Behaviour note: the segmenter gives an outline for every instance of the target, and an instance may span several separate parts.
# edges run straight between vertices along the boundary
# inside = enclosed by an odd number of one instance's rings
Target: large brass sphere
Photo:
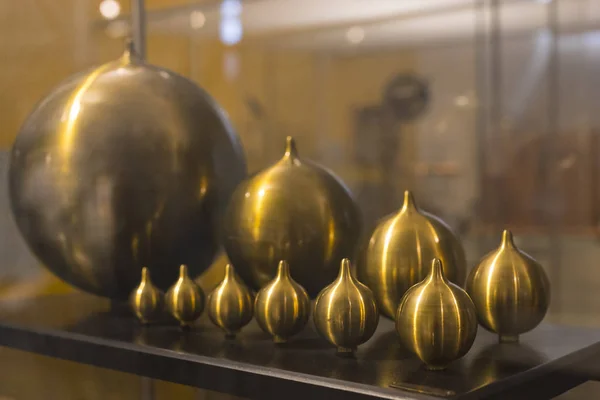
[[[24,124],[13,146],[10,163],[9,189],[12,208],[18,227],[35,254],[56,275],[71,284],[94,294],[125,300],[138,282],[142,266],[147,265],[157,286],[164,290],[177,279],[178,265],[187,264],[193,277],[209,266],[219,246],[219,226],[226,202],[237,185],[245,176],[245,163],[239,142],[224,113],[208,94],[189,80],[173,72],[144,63],[128,50],[120,59],[67,79],[37,105]]]
[[[466,271],[466,257],[459,239],[441,219],[418,208],[410,192],[406,191],[402,208],[397,212],[383,219],[373,232],[367,245],[361,253],[357,267],[358,278],[374,292],[380,311],[389,318],[394,318],[402,296],[410,287],[424,279],[430,269],[430,263],[433,258],[439,258],[442,262],[445,276],[451,281],[461,286],[464,282]]]
[[[472,269],[467,280],[466,289],[476,306],[479,322],[485,329],[497,333],[501,342],[513,342],[518,340],[518,336],[535,328],[543,319],[548,309],[550,300],[550,283],[542,266],[533,258],[515,246],[511,231],[505,230],[499,247],[485,256],[476,267]]]
[[[279,261],[283,259],[289,263],[292,276],[313,298],[337,276],[340,259],[353,256],[360,233],[360,213],[349,191],[331,172],[311,162],[299,158],[292,138],[288,136],[285,156],[274,165],[242,183],[234,193],[226,214],[224,230],[224,246],[231,261],[240,275],[249,285],[258,290],[275,276]]]

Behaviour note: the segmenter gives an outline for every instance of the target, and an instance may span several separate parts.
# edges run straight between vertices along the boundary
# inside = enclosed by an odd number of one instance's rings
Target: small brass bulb
[[[190,326],[202,313],[204,308],[205,303],[204,294],[201,288],[188,276],[187,265],[180,265],[180,275],[178,281],[168,291],[166,295],[166,301],[167,307],[171,315],[180,322],[182,327]]]
[[[141,274],[141,281],[138,287],[130,294],[130,305],[133,312],[140,321],[145,324],[155,322],[159,320],[164,309],[164,293],[153,285],[148,268],[144,267]]]
[[[479,322],[485,329],[498,334],[500,342],[513,342],[518,341],[518,336],[536,327],[543,319],[549,306],[550,298],[550,283],[541,265],[533,258],[516,247],[514,243],[512,233],[505,229],[499,247],[484,257],[480,262],[471,272],[467,280],[466,289],[470,295],[476,307]]]
[[[286,261],[282,260],[279,264],[276,277],[260,290],[256,296],[255,305],[255,313],[256,319],[261,329],[272,336],[275,343],[286,343],[290,337],[300,332],[305,326],[308,321],[310,310],[310,301],[306,290],[291,278],[289,271],[289,266]]]
[[[236,274],[232,265],[228,263],[225,268],[225,275],[222,281],[211,293],[208,298],[208,315],[211,321],[225,332],[227,338],[234,338],[237,332],[251,321],[253,314],[253,298],[249,289]]]
[[[352,274],[350,260],[346,258],[342,260],[339,274],[336,280],[321,291],[316,300],[313,317],[316,328],[320,335],[337,347],[337,351],[342,354],[353,353],[359,345],[365,342],[375,333],[379,320],[379,314],[372,291],[366,286],[359,282]]]

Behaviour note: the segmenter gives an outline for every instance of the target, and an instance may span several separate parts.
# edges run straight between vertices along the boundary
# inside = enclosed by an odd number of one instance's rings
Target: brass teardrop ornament
[[[332,172],[321,166],[299,156],[294,139],[288,136],[284,156],[268,168],[259,172],[239,185],[233,195],[226,212],[224,223],[224,246],[228,256],[241,278],[254,290],[258,290],[275,277],[279,260],[287,260],[293,278],[306,289],[311,298],[316,297],[321,290],[335,279],[339,268],[339,260],[348,255],[353,255],[360,236],[361,222],[359,209],[349,190]]]
[[[179,279],[168,291],[166,295],[166,302],[169,313],[179,322],[182,327],[188,327],[199,318],[203,311],[205,304],[205,297],[201,288],[189,277],[186,265],[181,265],[180,270]]]
[[[279,264],[276,277],[259,291],[255,300],[255,314],[256,320],[262,330],[269,334],[273,337],[275,343],[286,343],[288,339],[302,330],[308,322],[310,310],[310,300],[305,289],[290,277],[289,263],[282,260]]]
[[[141,281],[137,288],[131,293],[129,301],[131,309],[136,316],[142,323],[147,324],[159,321],[164,310],[164,293],[153,285],[148,268],[144,267],[141,274]]]
[[[398,212],[386,217],[377,225],[368,242],[361,252],[357,269],[357,275],[360,281],[365,283],[374,293],[380,312],[390,318],[394,318],[399,303],[403,295],[410,287],[424,279],[430,269],[430,259],[437,258],[441,260],[445,276],[451,281],[461,286],[466,276],[466,260],[463,248],[457,236],[446,223],[437,217],[420,209],[416,204],[411,191],[405,191],[403,205]]]
[[[253,314],[253,302],[254,300],[250,291],[235,272],[234,268],[231,264],[227,264],[225,268],[225,276],[221,283],[210,293],[207,303],[208,315],[213,324],[219,327],[224,331],[227,338],[233,339],[240,330],[251,321]]]
[[[479,322],[485,329],[498,334],[500,342],[517,342],[520,334],[527,332],[535,328],[543,319],[548,309],[550,301],[550,283],[543,268],[534,258],[517,248],[514,242],[512,232],[505,230],[499,247],[482,258],[479,264],[470,272],[466,285],[466,290],[470,295],[476,307]]]
[[[343,259],[337,279],[331,284],[321,291],[316,300],[313,317],[316,328],[319,334],[328,341],[336,346],[339,354],[352,354],[358,346],[371,338],[377,327],[379,320],[379,314],[372,291],[353,276],[349,259]]]
[[[426,278],[409,289],[403,297],[397,311],[396,320],[396,329],[404,345],[413,352],[425,363],[427,368],[433,370],[445,369],[450,363],[466,354],[473,344],[477,330],[477,319],[475,307],[468,294],[462,289],[445,278],[441,260],[436,258],[432,262],[430,271]]]

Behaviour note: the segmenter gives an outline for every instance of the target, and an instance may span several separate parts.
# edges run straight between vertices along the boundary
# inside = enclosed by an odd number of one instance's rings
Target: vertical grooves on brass
[[[292,279],[290,275],[289,265],[286,261],[282,260],[279,264],[276,277],[260,290],[256,296],[255,305],[255,313],[256,319],[261,329],[272,336],[275,343],[286,343],[288,339],[302,330],[308,321],[310,310],[310,300],[307,293],[302,286]]]
[[[475,307],[468,294],[463,289],[445,279],[443,265],[440,259],[435,258],[432,262],[429,273],[424,280],[410,288],[403,297],[397,311],[396,320],[396,329],[404,345],[418,356],[430,370],[442,370],[453,361],[465,355],[471,347],[475,339],[477,328],[477,319]]]
[[[522,251],[515,245],[512,233],[504,229],[499,247],[482,258],[480,262],[471,272],[467,280],[466,289],[472,298],[477,310],[479,323],[486,329],[498,334],[501,343],[518,342],[519,335],[535,328],[543,319],[547,311],[550,300],[550,284],[543,268],[536,260]]]
[[[166,302],[168,310],[173,317],[178,320],[182,327],[188,327],[201,315],[204,308],[204,294],[201,288],[189,277],[186,265],[181,265],[179,277],[178,281],[168,291],[166,295]]]
[[[374,333],[377,327],[379,319],[379,314],[372,291],[354,277],[349,259],[342,260],[338,277],[335,281],[321,291],[316,300],[313,317],[318,333],[329,342],[336,346],[339,354],[351,354],[356,350],[357,346],[367,341]]]
[[[221,328],[225,333],[226,338],[233,339],[240,330],[251,321],[253,314],[253,300],[251,292],[236,274],[234,268],[231,264],[227,264],[225,270],[225,275],[222,281],[210,294],[207,301],[208,315],[213,324]]]

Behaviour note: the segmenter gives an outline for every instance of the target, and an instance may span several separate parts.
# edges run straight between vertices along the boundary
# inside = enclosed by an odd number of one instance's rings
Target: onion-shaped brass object
[[[168,291],[166,295],[166,300],[167,308],[172,316],[179,321],[182,327],[190,326],[202,313],[204,308],[205,302],[204,294],[201,288],[189,277],[186,265],[181,265],[179,279]]]
[[[85,291],[125,301],[138,283],[142,265],[148,267],[157,286],[165,291],[176,279],[179,263],[188,264],[193,277],[209,267],[219,245],[221,218],[226,204],[238,183],[245,178],[245,163],[239,142],[223,111],[206,92],[186,78],[168,70],[147,64],[128,49],[120,59],[68,78],[36,106],[23,125],[12,149],[9,176],[10,199],[16,223],[29,246],[46,267],[63,280]]]
[[[313,317],[316,328],[320,335],[337,347],[338,353],[353,353],[359,345],[371,338],[377,327],[379,320],[379,314],[372,291],[353,276],[349,259],[343,259],[338,277],[333,283],[322,290],[316,300]]]
[[[362,252],[357,268],[358,278],[373,290],[380,311],[389,318],[394,318],[400,300],[407,290],[426,276],[430,268],[429,261],[434,258],[439,258],[442,262],[445,276],[451,281],[459,285],[463,284],[466,272],[466,260],[464,251],[458,238],[444,222],[435,216],[419,209],[415,203],[411,192],[405,191],[403,207],[396,213],[384,218],[374,231]]]
[[[533,258],[516,247],[510,231],[504,230],[500,247],[485,256],[471,272],[467,280],[466,289],[476,306],[479,323],[486,329],[498,334],[501,342],[512,342],[517,341],[519,335],[535,328],[543,319],[547,311],[550,300],[550,283],[541,265]]]
[[[224,230],[224,246],[231,261],[244,281],[257,290],[271,280],[275,274],[279,260],[285,260],[289,263],[292,275],[307,291],[313,298],[337,276],[339,260],[354,252],[360,233],[360,215],[356,204],[347,188],[328,170],[309,161],[299,158],[292,138],[288,136],[285,156],[272,166],[240,184],[234,193],[226,214]]]
[[[130,305],[137,318],[144,324],[154,322],[159,320],[164,310],[164,293],[153,285],[150,276],[150,272],[145,266],[142,270],[142,277],[139,285],[132,293],[130,297]]]
[[[396,329],[404,345],[413,352],[425,363],[427,368],[433,370],[443,369],[453,361],[460,358],[466,354],[473,344],[477,330],[477,319],[475,307],[471,299],[465,291],[445,278],[441,261],[436,258],[432,263],[430,272],[424,280],[410,288],[403,297],[397,311],[396,320]]]
[[[283,343],[287,342],[289,338],[298,333],[304,328],[309,319],[310,307],[310,300],[307,293],[304,288],[291,278],[289,266],[287,262],[282,260],[279,264],[276,277],[258,292],[255,301],[255,317],[261,329],[272,336],[275,343]]]
[[[225,276],[223,280],[211,293],[208,298],[208,315],[211,321],[225,332],[227,338],[234,338],[237,332],[251,321],[253,314],[253,298],[251,292],[236,274],[232,265],[227,263],[225,270]]]

